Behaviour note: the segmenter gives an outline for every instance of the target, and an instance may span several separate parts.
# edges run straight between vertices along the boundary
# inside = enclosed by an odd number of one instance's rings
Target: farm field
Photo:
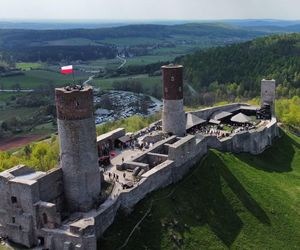
[[[0,103],[3,102],[9,101],[11,98],[19,96],[24,95],[24,93],[12,92],[13,93],[9,92],[0,92]],[[0,109],[1,111],[1,107]]]
[[[28,144],[32,142],[35,142],[39,140],[44,138],[47,135],[43,134],[35,134],[35,135],[17,136],[10,138],[8,138],[1,140],[0,145],[0,151],[5,151],[14,150]]]
[[[17,117],[21,119],[27,117],[29,117],[34,114],[37,110],[37,108],[33,107],[20,107],[16,108],[10,107],[8,107],[4,109],[0,109],[0,124],[3,120],[7,120],[14,117]]]
[[[26,70],[31,70],[40,68],[44,66],[44,64],[40,63],[26,62],[22,62],[20,63],[16,63],[16,68],[21,70],[28,71]]]
[[[140,82],[144,88],[149,90],[155,86],[156,85],[162,86],[161,85],[161,76],[149,76],[146,74],[140,74],[142,75],[138,75],[121,77],[107,78],[108,79],[99,78],[93,79],[90,84],[101,89],[102,90],[111,89],[113,88],[113,84],[114,82],[118,82],[126,80],[136,80]]]
[[[125,68],[126,66],[139,65],[145,65],[159,62],[163,62],[172,61],[174,60],[176,56],[173,54],[171,53],[167,55],[156,54],[148,55],[144,56],[134,57],[126,59],[127,63],[126,61]]]
[[[1,88],[7,89],[11,89],[17,84],[23,89],[31,89],[42,88],[50,84],[57,86],[62,86],[71,82],[72,80],[72,75],[63,75],[58,72],[49,71],[45,70],[31,70],[24,72],[24,75],[11,76],[7,77],[0,77],[0,84]],[[75,72],[76,80],[86,80],[89,75],[85,73],[79,72]]]

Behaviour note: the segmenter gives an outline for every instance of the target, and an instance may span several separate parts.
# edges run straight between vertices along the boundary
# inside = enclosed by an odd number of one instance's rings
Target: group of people
[[[135,138],[138,138],[150,133],[158,130],[161,130],[161,125],[160,127],[159,122],[158,122],[154,124],[137,132],[134,134]]]
[[[192,134],[201,134],[205,135],[216,136],[219,138],[224,138],[236,133],[243,131],[247,131],[251,129],[255,128],[255,126],[250,124],[226,124],[227,130],[224,130],[224,125],[208,125],[194,128],[189,132]]]
[[[112,180],[110,179],[117,181],[115,182],[119,182],[119,175],[115,173],[108,172],[109,179]],[[124,171],[123,176],[124,180],[126,178],[126,174]]]
[[[237,127],[234,131],[234,133],[237,133],[243,131],[248,131],[255,128],[255,126],[247,124],[245,126],[241,126]]]
[[[131,188],[133,186],[133,182],[130,181],[126,183],[121,182],[118,174],[114,173],[108,172],[109,179],[114,181],[120,184],[121,185],[123,190],[126,189]],[[124,171],[123,175],[123,179],[126,180],[126,174]]]

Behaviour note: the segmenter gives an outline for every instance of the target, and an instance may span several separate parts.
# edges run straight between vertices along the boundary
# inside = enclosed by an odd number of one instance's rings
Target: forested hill
[[[130,25],[118,27],[93,29],[54,30],[22,30],[0,29],[0,47],[5,48],[10,48],[34,46],[47,46],[51,45],[50,41],[60,41],[63,39],[87,39],[90,45],[92,42],[96,43],[109,42],[104,39],[125,38],[145,38],[165,40],[179,36],[184,40],[184,36],[203,37],[211,38],[229,39],[233,40],[238,39],[250,39],[267,33],[256,31],[249,31],[245,29],[219,23],[196,24],[190,23],[192,24],[172,25],[154,25],[150,24],[138,25]]]
[[[277,80],[277,90],[278,96],[289,96],[300,95],[300,33],[296,34],[282,35],[259,38],[249,42],[222,47],[213,48],[199,51],[178,60],[185,65],[186,78],[196,89],[215,95],[210,98],[222,99],[229,96],[234,97],[238,96],[243,97],[254,97],[258,95],[260,90],[260,80],[264,78],[273,78]]]
[[[80,60],[82,61],[114,58],[118,53],[130,57],[149,55],[176,49],[177,55],[189,53],[197,49],[236,43],[250,40],[254,38],[268,34],[268,32],[249,30],[245,28],[232,26],[228,24],[214,23],[189,23],[191,24],[169,25],[143,24],[130,25],[117,27],[90,29],[47,30],[4,29],[0,29],[0,57],[10,64],[16,61],[31,61],[29,62],[41,61],[55,64],[62,61],[69,61]]]

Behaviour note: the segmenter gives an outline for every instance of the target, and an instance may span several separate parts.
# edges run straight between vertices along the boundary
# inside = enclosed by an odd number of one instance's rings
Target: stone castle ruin
[[[183,109],[183,67],[179,65],[162,66],[163,78],[163,104],[162,119],[135,133],[128,134],[121,128],[96,137],[95,124],[93,114],[93,92],[91,87],[72,86],[64,88],[57,88],[55,92],[57,109],[58,129],[60,141],[60,159],[58,167],[47,172],[40,172],[23,165],[17,166],[0,173],[0,235],[29,248],[39,246],[44,249],[85,250],[97,249],[97,240],[112,223],[119,208],[130,209],[152,191],[174,183],[183,178],[190,168],[204,156],[209,148],[238,153],[243,152],[259,154],[272,144],[273,139],[278,136],[277,121],[275,117],[275,81],[263,80],[261,90],[261,107],[238,103],[226,105],[185,113]],[[104,196],[102,191],[107,191],[108,195]],[[103,190],[108,185],[110,190]]]

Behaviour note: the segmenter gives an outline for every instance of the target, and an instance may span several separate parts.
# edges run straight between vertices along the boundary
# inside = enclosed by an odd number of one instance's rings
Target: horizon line
[[[84,22],[93,23],[102,22],[106,23],[111,22],[109,23],[126,22],[201,22],[222,21],[270,21],[270,22],[274,21],[278,21],[295,22],[300,21],[300,19],[285,19],[263,18],[243,18],[245,19],[237,18],[230,18],[226,19],[222,18],[210,19],[56,19],[52,18],[38,19],[16,18],[0,18],[0,22],[55,22]]]

